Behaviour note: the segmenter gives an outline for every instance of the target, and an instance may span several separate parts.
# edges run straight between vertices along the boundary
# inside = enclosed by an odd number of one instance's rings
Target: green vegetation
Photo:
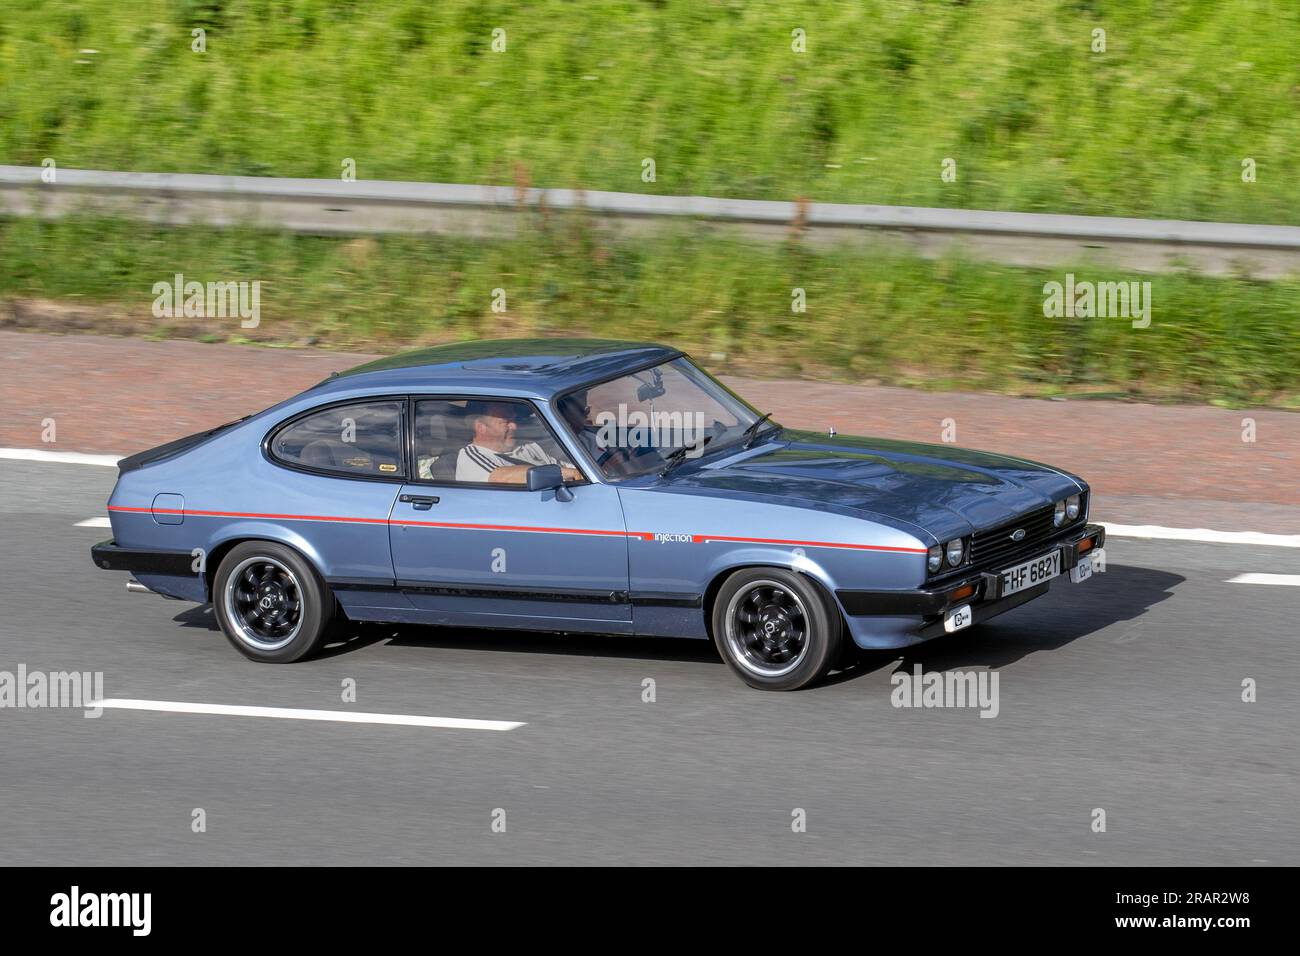
[[[449,0],[181,0],[50,0],[37,4],[0,0],[0,162],[34,165],[51,156],[60,166],[335,178],[351,157],[361,178],[514,184],[670,193],[1288,223],[1300,223],[1300,57],[1300,5],[1282,0],[874,0],[801,3],[728,0]],[[957,160],[957,181],[939,178],[946,156]],[[1258,182],[1243,183],[1241,163],[1256,161]],[[206,53],[191,52],[194,29],[205,29]],[[645,157],[656,161],[656,182],[640,179]],[[792,51],[794,29],[806,30],[806,53]],[[495,28],[505,30],[506,52],[490,49]],[[1105,30],[1106,52],[1092,52],[1095,29]]]
[[[1294,404],[1299,396],[1300,328],[1294,317],[1300,280],[1269,282],[1175,274],[1151,276],[1152,322],[1143,330],[1120,318],[1045,318],[1043,285],[1067,271],[1010,268],[952,259],[930,261],[871,248],[818,250],[792,244],[752,244],[709,236],[688,226],[636,243],[610,239],[594,224],[577,217],[558,217],[513,239],[496,241],[412,237],[320,238],[248,230],[166,229],[137,222],[0,220],[0,298],[109,303],[103,330],[188,335],[207,340],[251,339],[291,344],[311,339],[337,347],[393,349],[456,339],[513,335],[583,334],[671,341],[710,365],[765,375],[810,376],[937,388],[983,389],[1029,394],[1117,392],[1159,399]],[[175,272],[195,281],[261,280],[261,326],[246,332],[236,318],[175,321],[152,318],[153,283],[171,281]],[[1134,279],[1080,266],[1075,274],[1095,282]],[[806,313],[791,312],[794,288],[806,290]],[[494,289],[505,289],[506,313],[491,311]]]
[[[73,167],[337,178],[349,158],[361,179],[396,179],[1264,222],[1299,223],[1300,4],[1270,0],[875,0],[799,3],[728,0],[448,0],[180,0],[54,0],[34,5],[0,0],[0,163]],[[886,249],[749,244],[685,222],[638,241],[612,239],[582,216],[555,217],[510,240],[306,237],[248,230],[162,229],[137,223],[0,221],[0,298],[84,303],[83,328],[382,349],[488,335],[580,333],[671,340],[715,365],[758,372],[1029,393],[1116,392],[1166,399],[1295,404],[1300,363],[1299,282],[1073,272],[1092,281],[1151,279],[1155,309],[1150,329],[1133,329],[1125,319],[1045,319],[1042,284],[1066,273],[917,258]],[[179,272],[199,281],[262,280],[262,328],[152,319],[152,285]],[[806,289],[807,313],[791,313],[792,288]],[[490,311],[495,288],[506,290],[507,313]],[[1258,181],[1243,182],[1242,160],[1255,160]],[[944,158],[957,161],[956,181],[940,178]],[[793,30],[806,31],[806,53],[792,50]],[[656,181],[642,181],[644,159],[655,160]],[[492,51],[494,30],[505,30],[505,52]],[[1094,52],[1094,30],[1105,30],[1105,52]],[[200,29],[207,51],[191,50]]]

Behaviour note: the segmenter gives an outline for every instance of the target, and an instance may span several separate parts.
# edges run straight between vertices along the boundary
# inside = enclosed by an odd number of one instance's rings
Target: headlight
[[[1080,505],[1081,501],[1079,495],[1075,495],[1066,499],[1066,516],[1068,520],[1072,521],[1079,517],[1080,511]]]
[[[939,544],[930,548],[928,552],[927,563],[927,567],[931,573],[938,571],[942,565],[943,555],[943,548]]]
[[[1056,501],[1053,519],[1054,526],[1059,527],[1065,522],[1067,507],[1066,500]]]
[[[950,567],[956,567],[960,565],[963,557],[963,542],[961,538],[957,538],[947,543],[946,548],[946,556],[947,562]]]

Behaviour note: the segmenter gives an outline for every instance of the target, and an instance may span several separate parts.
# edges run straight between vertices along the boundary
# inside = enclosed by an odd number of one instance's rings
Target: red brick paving
[[[1137,522],[1145,512],[1158,513],[1151,521],[1188,527],[1214,526],[1201,519],[1206,502],[1239,503],[1220,512],[1248,530],[1287,530],[1268,525],[1296,522],[1288,508],[1249,508],[1250,503],[1300,506],[1300,414],[1274,410],[1229,410],[1206,406],[1161,406],[1085,400],[1056,401],[961,393],[927,393],[894,388],[731,377],[727,383],[764,411],[773,410],[782,424],[852,433],[940,442],[945,418],[954,420],[957,444],[1041,460],[1078,472],[1090,480],[1100,500],[1150,503],[1123,518]],[[66,336],[0,331],[0,389],[5,413],[0,418],[0,446],[127,454],[265,408],[340,370],[375,357],[358,353],[76,335]],[[42,419],[56,420],[57,444],[42,444]],[[1242,441],[1243,417],[1255,420],[1256,442]],[[1242,526],[1253,514],[1266,519]]]

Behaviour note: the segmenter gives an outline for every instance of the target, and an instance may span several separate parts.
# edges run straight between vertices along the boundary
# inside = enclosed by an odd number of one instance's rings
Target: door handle
[[[437,496],[433,496],[401,494],[399,500],[404,503],[408,503],[412,504],[415,510],[428,510],[441,499]]]

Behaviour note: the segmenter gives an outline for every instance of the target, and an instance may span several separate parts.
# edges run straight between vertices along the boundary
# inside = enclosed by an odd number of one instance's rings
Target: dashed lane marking
[[[133,699],[106,699],[88,705],[111,709],[148,711],[186,714],[236,716],[369,724],[379,724],[433,728],[469,730],[508,731],[525,726],[523,722],[440,717],[413,715],[322,710]]]
[[[1300,575],[1292,574],[1257,573],[1242,573],[1229,580],[1225,583],[1236,583],[1262,585],[1300,586]]]
[[[1300,548],[1300,535],[1292,535],[1238,531],[1221,531],[1199,528],[1195,529],[1175,528],[1150,525],[1127,525],[1101,522],[1109,536],[1119,537],[1185,541],[1241,545],[1255,545]]]

